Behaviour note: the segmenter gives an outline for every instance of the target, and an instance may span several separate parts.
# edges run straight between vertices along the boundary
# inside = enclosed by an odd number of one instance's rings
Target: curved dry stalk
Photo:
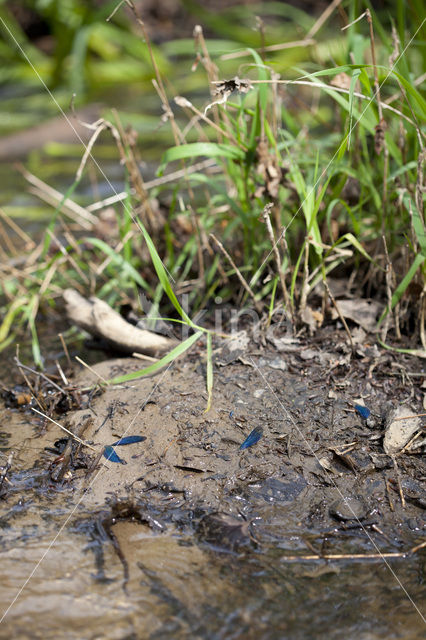
[[[209,233],[210,236],[216,244],[233,268],[243,287],[252,299],[254,303],[256,310],[260,313],[262,310],[262,306],[256,299],[254,293],[236,265],[232,258],[223,245],[216,237],[213,233]]]

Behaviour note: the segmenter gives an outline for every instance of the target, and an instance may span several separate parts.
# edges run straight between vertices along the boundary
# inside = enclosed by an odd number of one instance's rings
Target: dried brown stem
[[[92,230],[92,225],[97,222],[97,218],[87,210],[80,206],[69,198],[64,200],[64,195],[51,187],[21,166],[22,165],[16,165],[16,167],[28,182],[34,186],[37,190],[37,195],[51,204],[53,202],[57,207],[62,201],[62,212],[75,220],[77,218],[81,227],[88,230]]]
[[[398,491],[401,501],[402,508],[405,509],[406,505],[405,499],[401,483],[401,481],[398,464],[397,465],[396,459],[394,455],[391,455],[394,466],[397,480]]]
[[[269,202],[264,208],[262,215],[269,235],[273,250],[277,269],[283,294],[285,306],[290,313],[293,323],[295,325],[294,311],[286,285],[284,274],[282,270],[281,260],[274,234],[270,218],[270,216],[273,204]]]
[[[240,281],[243,287],[252,299],[255,307],[258,312],[262,312],[262,305],[256,300],[255,295],[233,260],[220,241],[211,232],[210,236],[231,265]]]
[[[343,315],[341,312],[336,300],[332,294],[327,281],[324,277],[323,283],[329,297],[344,327],[349,339],[351,347],[353,354],[355,351],[355,347],[349,328]]]

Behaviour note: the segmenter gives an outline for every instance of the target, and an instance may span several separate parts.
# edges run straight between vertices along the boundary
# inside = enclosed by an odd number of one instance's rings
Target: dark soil
[[[418,637],[420,617],[407,599],[407,584],[400,580],[401,571],[422,572],[422,550],[415,549],[424,541],[424,488],[425,468],[421,446],[390,456],[383,451],[383,435],[390,408],[405,404],[412,413],[423,413],[423,364],[415,359],[382,351],[373,345],[359,345],[354,357],[347,347],[345,335],[333,328],[309,344],[283,336],[270,340],[267,333],[255,342],[240,334],[238,342],[216,344],[212,409],[206,414],[205,373],[201,347],[157,375],[108,389],[95,395],[83,391],[79,396],[80,409],[57,418],[95,448],[96,452],[75,442],[64,452],[63,432],[34,414],[3,412],[15,425],[4,434],[3,452],[18,451],[2,487],[2,507],[3,549],[11,549],[17,541],[43,527],[52,533],[66,522],[71,536],[86,552],[86,566],[80,568],[89,581],[103,589],[113,580],[115,592],[132,601],[143,584],[159,608],[145,637],[280,638],[284,627],[293,631],[291,637],[306,637],[307,611],[301,604],[300,578],[318,578],[318,586],[333,575],[333,601],[337,604],[350,583],[351,567],[360,563],[367,569],[352,587],[359,597],[373,561],[372,584],[391,585],[407,606],[402,618],[381,610],[378,637]],[[218,585],[226,565],[236,578],[215,592],[211,583],[202,595],[192,577],[188,588],[200,606],[195,615],[189,592],[176,587],[174,571],[161,563],[173,562],[164,546],[170,545],[190,576],[207,574]],[[124,357],[96,365],[96,373],[107,379],[142,367],[139,360]],[[328,596],[316,612],[328,630],[311,637],[337,638],[345,626],[338,625]],[[114,449],[123,464],[98,457],[104,447],[128,435],[145,436],[146,440]],[[244,617],[257,599],[251,586],[256,575],[261,576],[263,617],[250,618],[249,627],[244,626]],[[294,599],[291,608],[278,609],[266,593],[278,585]],[[236,612],[222,636],[209,613],[208,602],[224,616]],[[85,388],[99,380],[84,369],[73,384]],[[262,429],[261,439],[246,449],[239,448],[255,427]],[[373,412],[367,421],[352,409],[358,401]],[[408,587],[413,602],[418,602],[421,581]],[[411,629],[410,635],[388,635],[390,629]],[[359,631],[362,609],[358,602],[354,633]],[[143,551],[153,546],[144,558],[135,538],[144,540]],[[295,619],[291,618],[292,607],[301,608]],[[14,594],[2,593],[4,603]]]

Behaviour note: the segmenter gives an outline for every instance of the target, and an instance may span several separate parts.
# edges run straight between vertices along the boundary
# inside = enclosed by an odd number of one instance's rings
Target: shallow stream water
[[[324,398],[324,381],[317,370],[295,376],[268,366],[268,353],[259,360],[254,350],[254,362],[261,362],[264,378],[255,369],[236,362],[216,371],[213,408],[205,415],[205,380],[196,357],[154,377],[113,388],[68,416],[70,429],[91,418],[83,439],[99,448],[125,434],[142,434],[147,440],[116,450],[127,464],[122,465],[103,460],[86,482],[87,469],[75,462],[94,452],[78,453],[69,476],[63,483],[54,480],[54,455],[45,449],[64,435],[53,424],[44,424],[38,415],[7,408],[1,409],[2,465],[12,449],[15,453],[1,501],[1,551],[0,600],[3,606],[0,638],[79,639],[272,639],[419,639],[424,637],[424,622],[419,612],[424,606],[424,554],[385,558],[379,554],[405,552],[422,541],[423,511],[412,503],[401,509],[395,493],[393,513],[387,503],[383,471],[377,468],[360,474],[332,461],[330,474],[316,464],[329,447],[358,438],[360,454],[379,450],[377,444],[358,437],[363,428],[355,414],[345,411],[345,393],[332,400]],[[332,516],[330,505],[341,495],[363,495],[369,510],[359,521],[344,522]],[[96,369],[104,376],[141,366],[129,359],[109,362]],[[263,426],[263,436],[255,446],[243,451],[238,448],[253,426]],[[312,559],[313,550],[336,556],[330,560]],[[378,405],[380,397],[373,393],[370,402]],[[360,554],[377,554],[366,560]]]

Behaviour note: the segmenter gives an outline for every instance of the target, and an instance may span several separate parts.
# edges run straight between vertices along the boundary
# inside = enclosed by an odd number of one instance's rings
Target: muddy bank
[[[361,357],[351,358],[344,348],[345,339],[335,332],[316,346],[293,342],[250,344],[241,352],[230,353],[217,345],[212,409],[206,414],[205,370],[196,352],[153,377],[110,388],[97,395],[82,392],[80,409],[59,419],[96,450],[73,443],[66,473],[59,479],[64,433],[38,416],[9,411],[4,414],[3,452],[16,451],[8,477],[12,484],[3,485],[1,518],[3,558],[2,602],[10,604],[39,561],[40,565],[3,620],[0,631],[15,637],[196,638],[338,638],[342,636],[368,638],[421,638],[423,624],[420,614],[424,551],[409,552],[424,542],[424,464],[418,450],[390,456],[383,449],[383,435],[391,406],[408,405],[420,413],[422,404],[421,378],[408,375],[421,372],[421,363],[379,352],[375,347],[366,347]],[[123,358],[96,365],[96,372],[107,379],[141,367],[139,360]],[[129,435],[146,439],[112,449],[122,462],[99,458],[104,448]],[[260,439],[247,449],[239,448],[255,427],[263,430]],[[352,409],[358,400],[372,411],[368,421]],[[83,388],[95,381],[96,377],[81,371],[78,382]]]

